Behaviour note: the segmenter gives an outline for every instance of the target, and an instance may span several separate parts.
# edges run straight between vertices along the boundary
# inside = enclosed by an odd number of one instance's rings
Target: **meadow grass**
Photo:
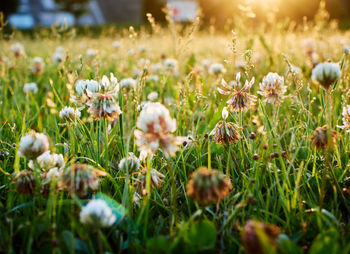
[[[278,226],[282,230],[277,240],[272,244],[263,232],[257,233],[261,242],[261,253],[301,253],[308,250],[312,253],[346,253],[350,252],[349,235],[350,177],[349,166],[349,134],[335,126],[342,125],[342,108],[349,103],[349,58],[344,49],[350,42],[350,33],[338,29],[335,22],[315,20],[299,25],[289,22],[276,22],[254,25],[243,19],[233,31],[219,32],[211,28],[199,29],[198,23],[184,27],[170,22],[166,29],[153,24],[153,29],[116,31],[110,30],[96,38],[89,36],[74,36],[74,29],[56,29],[52,31],[39,31],[30,38],[17,31],[10,35],[2,34],[0,53],[2,60],[0,64],[0,217],[0,253],[100,253],[104,252],[157,253],[189,253],[204,252],[245,253],[241,238],[244,225],[251,219]],[[89,193],[82,198],[63,191],[51,191],[47,197],[43,197],[38,186],[32,195],[23,195],[16,192],[15,174],[22,170],[29,170],[29,160],[18,155],[20,139],[31,129],[47,134],[50,139],[50,151],[63,155],[67,165],[78,162],[88,164],[107,173],[101,180],[97,191]],[[155,169],[164,175],[163,184],[157,188],[147,187],[149,194],[141,198],[139,205],[133,198],[137,174],[120,170],[118,164],[130,151],[139,156],[139,151],[134,139],[134,132],[139,114],[138,108],[150,93],[155,91],[159,94],[157,100],[165,105],[177,122],[176,136],[191,136],[194,140],[183,145],[174,157],[167,157],[160,151],[141,164]],[[134,76],[139,82],[135,89],[120,89],[118,101],[122,113],[113,125],[106,119],[92,120],[86,109],[81,110],[81,117],[69,123],[60,119],[59,112],[64,106],[75,105],[69,100],[78,79],[100,79],[111,72],[120,80]],[[227,146],[215,143],[209,133],[222,118],[222,110],[229,98],[217,92],[223,77],[227,81],[233,80],[237,72],[241,72],[243,81],[256,77],[250,93],[259,96],[255,106],[244,112],[230,112],[227,120],[243,127],[239,132],[242,137],[238,142]],[[186,187],[192,172],[203,166],[215,169],[229,177],[233,187],[225,199],[216,204],[202,205],[188,197]],[[315,42],[318,63],[330,59],[341,64],[342,77],[332,87],[329,97],[322,87],[311,80],[312,64],[305,50],[305,41],[309,37]],[[124,218],[108,228],[87,227],[78,219],[81,208],[96,195],[117,207],[116,213]],[[268,72],[275,72],[284,77],[287,91],[280,105],[267,103],[258,93],[259,83]],[[316,128],[327,125],[341,133],[333,148],[316,150],[310,140]],[[162,62],[167,58],[177,59],[179,66],[178,74],[163,72],[158,73],[159,81],[146,79],[152,73],[151,64]],[[224,64],[227,71],[224,75],[211,75],[201,61],[207,60]],[[42,57],[46,65],[42,74],[36,75],[31,73],[32,59],[37,56]],[[51,56],[59,45],[66,51],[66,57],[60,65],[52,63]],[[25,45],[26,56],[15,58],[9,47],[16,41]],[[38,93],[23,92],[23,85],[30,82],[38,83]],[[88,47],[98,50],[95,56],[86,56]],[[140,59],[150,59],[150,64],[140,65]],[[119,41],[121,46],[117,49],[113,47],[113,41]],[[300,67],[297,72],[289,71],[291,66]],[[327,119],[327,102],[330,106]],[[36,169],[35,173],[38,177],[41,172]]]

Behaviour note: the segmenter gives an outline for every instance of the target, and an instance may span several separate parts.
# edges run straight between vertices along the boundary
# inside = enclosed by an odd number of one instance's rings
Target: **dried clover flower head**
[[[260,91],[257,92],[264,97],[265,97],[265,102],[267,102],[273,104],[280,104],[284,94],[287,90],[284,84],[284,77],[280,76],[276,73],[271,73],[271,72],[266,75],[260,84],[259,83]]]
[[[21,171],[15,175],[13,182],[16,184],[16,191],[21,194],[32,194],[35,192],[36,182],[35,176],[33,172],[31,171],[21,170],[23,171]]]
[[[179,146],[183,143],[184,137],[179,137],[173,136],[171,133],[176,131],[176,119],[172,119],[168,110],[165,106],[159,103],[154,103],[150,102],[145,104],[143,108],[137,121],[137,128],[140,130],[135,130],[134,133],[136,139],[136,143],[139,148],[141,152],[143,151],[150,155],[154,154],[160,147],[166,156],[173,156],[180,149]]]
[[[339,135],[339,133],[333,130],[329,130],[326,124],[324,126],[316,128],[316,129],[313,134],[313,136],[309,139],[313,142],[312,143],[311,145],[317,149],[327,149],[334,146]],[[327,132],[331,131],[330,132],[330,133]]]
[[[229,192],[232,188],[230,181],[224,175],[220,173],[216,170],[211,170],[205,167],[201,167],[191,174],[191,177],[187,185],[187,193],[191,198],[195,200],[199,203],[204,205],[212,203],[219,203]]]
[[[246,111],[249,107],[254,105],[256,101],[256,96],[249,94],[249,91],[255,81],[254,76],[249,83],[247,79],[243,87],[241,83],[240,82],[241,74],[237,72],[236,79],[228,84],[226,82],[223,78],[222,83],[223,88],[227,89],[228,90],[224,90],[220,88],[217,89],[220,93],[224,95],[229,95],[233,97],[231,99],[226,102],[230,106],[231,110],[238,112],[242,111]]]
[[[139,158],[136,157],[133,153],[129,153],[128,156],[128,157],[122,159],[119,163],[119,169],[126,172],[126,171],[130,172],[134,172],[138,170],[139,170],[140,166],[140,162]]]
[[[32,67],[31,69],[33,74],[36,75],[38,75],[42,73],[44,69],[45,64],[42,58],[40,57],[35,57],[33,60]]]
[[[349,133],[350,131],[350,105],[345,106],[347,107],[343,107],[342,115],[343,117],[342,119],[343,125],[341,126],[338,125],[337,127],[345,130]]]
[[[89,190],[95,190],[98,188],[99,180],[98,176],[105,176],[106,174],[104,171],[98,170],[91,166],[86,164],[73,164],[73,165],[66,167],[63,172],[61,179],[60,186],[62,188],[67,189],[70,194],[76,194],[81,197],[85,196]]]
[[[219,121],[214,128],[209,134],[209,136],[212,136],[215,142],[219,144],[226,145],[228,145],[236,142],[241,139],[241,136],[238,131],[242,129],[242,128],[235,124],[231,122],[226,122],[225,120],[223,121]],[[223,116],[226,120],[225,115],[226,117],[225,111],[223,111]]]
[[[281,232],[280,228],[274,225],[267,225],[262,222],[251,220],[249,220],[245,225],[242,232],[242,241],[246,251],[249,254],[265,254],[264,245],[261,241],[268,241],[264,244],[269,244],[274,249],[277,245],[276,241],[278,236]]]
[[[44,134],[33,131],[34,130],[28,132],[25,136],[21,138],[19,145],[19,155],[28,159],[35,159],[49,149],[49,142],[48,137]]]
[[[135,185],[139,194],[140,194],[143,196],[147,195],[146,184],[147,168],[144,168],[139,172],[138,177],[135,181]],[[164,175],[158,171],[152,168],[150,169],[151,179],[151,189],[156,188],[158,188],[163,182]]]
[[[93,199],[85,206],[82,209],[80,213],[80,220],[82,224],[96,228],[103,228],[112,226],[115,222],[116,221],[116,217],[112,210],[104,200],[98,199]]]
[[[330,62],[324,62],[326,63],[321,63],[316,66],[312,71],[312,78],[314,82],[318,83],[323,86],[326,90],[328,90],[330,86],[340,79],[341,73],[340,67],[339,64]]]

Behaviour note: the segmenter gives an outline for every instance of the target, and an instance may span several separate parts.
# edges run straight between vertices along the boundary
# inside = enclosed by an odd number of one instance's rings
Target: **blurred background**
[[[234,23],[236,16],[245,16],[255,22],[262,22],[268,19],[272,16],[276,19],[289,19],[298,22],[302,22],[304,16],[311,20],[320,6],[320,0],[0,0],[0,10],[10,25],[20,29],[31,29],[37,26],[42,26],[47,27],[64,22],[69,25],[96,26],[115,23],[122,24],[128,24],[138,25],[146,22],[146,13],[152,13],[157,22],[165,21],[164,7],[168,6],[171,14],[176,21],[183,22],[187,22],[191,20],[199,13],[203,20],[204,24],[214,25],[219,28],[225,25],[229,22]],[[350,27],[350,0],[325,0],[326,8],[331,18],[339,19],[340,27],[345,28]]]

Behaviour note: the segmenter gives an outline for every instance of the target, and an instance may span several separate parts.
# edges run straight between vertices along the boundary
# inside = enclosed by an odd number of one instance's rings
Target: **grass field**
[[[211,27],[200,29],[197,21],[183,28],[169,20],[168,27],[160,27],[151,20],[151,29],[106,30],[101,36],[75,36],[74,29],[66,28],[39,31],[30,38],[17,31],[12,35],[1,34],[0,65],[0,253],[277,253],[350,253],[350,176],[349,113],[346,108],[349,103],[349,58],[350,34],[337,28],[336,23],[319,14],[316,20],[297,25],[291,22],[274,22],[256,25],[242,19],[232,33],[230,28],[220,32]]]

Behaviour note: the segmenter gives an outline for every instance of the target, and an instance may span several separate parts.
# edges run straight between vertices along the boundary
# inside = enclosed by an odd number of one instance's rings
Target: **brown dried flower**
[[[211,170],[205,167],[201,167],[191,174],[191,177],[187,185],[187,193],[191,198],[195,200],[199,203],[204,205],[212,203],[219,203],[229,192],[232,188],[229,178],[228,180],[224,175],[220,173],[216,170]]]

